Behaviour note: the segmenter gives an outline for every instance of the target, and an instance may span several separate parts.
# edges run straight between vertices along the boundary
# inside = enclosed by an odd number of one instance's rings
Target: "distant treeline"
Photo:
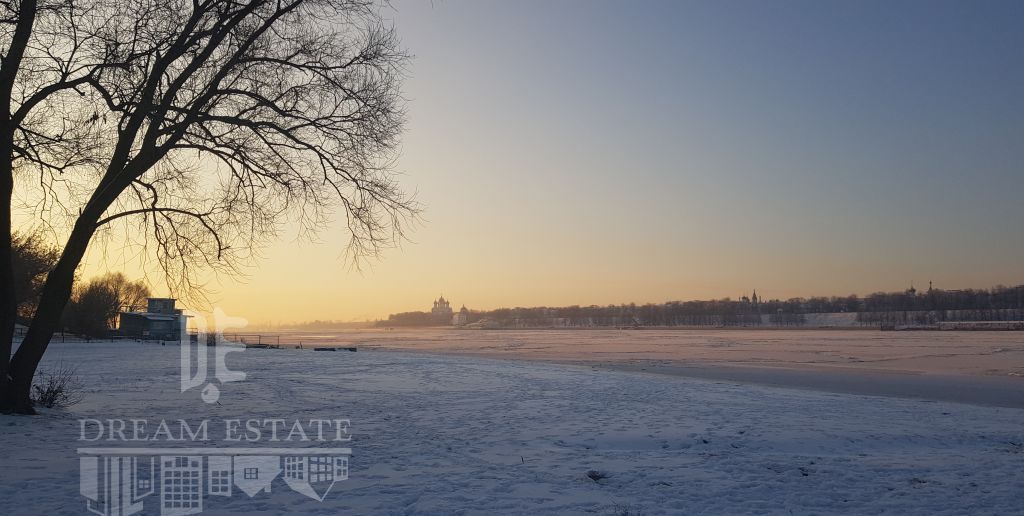
[[[427,326],[448,325],[452,322],[450,318],[439,319],[429,312],[414,311],[416,312],[406,312],[389,315],[388,319],[384,321],[379,321],[375,324],[379,327],[389,326],[398,327],[408,327]],[[471,314],[475,316],[484,312],[474,312]],[[479,320],[481,317],[477,317],[473,320]]]
[[[922,324],[940,321],[972,320],[976,321],[1019,320],[1024,316],[1024,285],[1014,287],[997,286],[991,289],[946,290],[936,289],[920,292],[911,289],[903,292],[879,292],[867,296],[821,297],[760,300],[755,297],[701,301],[674,301],[660,304],[515,308],[503,308],[486,311],[468,311],[464,323],[488,327],[674,326],[755,326],[765,324],[780,326],[799,326],[805,323],[807,314],[836,313],[857,313],[856,323],[866,325],[889,324]],[[383,327],[404,327],[450,325],[452,321],[438,319],[428,312],[407,312],[392,315],[376,324]]]

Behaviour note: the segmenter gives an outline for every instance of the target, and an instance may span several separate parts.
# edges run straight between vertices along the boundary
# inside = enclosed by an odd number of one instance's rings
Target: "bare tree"
[[[27,320],[31,318],[35,311],[47,273],[53,268],[59,257],[58,251],[46,243],[42,235],[38,233],[20,234],[14,233],[12,237],[12,256],[13,286],[12,290],[15,297],[16,310],[18,318]]]
[[[167,285],[178,291],[196,288],[193,272],[198,268],[232,270],[289,217],[295,217],[306,231],[315,231],[337,212],[346,220],[354,256],[372,255],[396,240],[418,207],[394,182],[391,166],[403,120],[399,84],[405,59],[392,29],[384,26],[372,0],[63,0],[42,6],[36,0],[4,1],[3,66],[0,81],[0,151],[10,156],[0,173],[6,239],[11,223],[11,195],[18,175],[31,177],[24,202],[54,227],[69,227],[59,261],[47,277],[38,308],[20,348],[8,365],[2,349],[3,411],[31,412],[29,394],[32,378],[71,293],[76,268],[94,237],[120,224],[128,236],[151,252],[165,272]],[[0,281],[8,285],[8,246],[0,240]],[[0,345],[10,346],[7,303],[5,299]]]
[[[141,281],[131,281],[123,273],[115,272],[91,279],[87,282],[75,285],[71,296],[63,312],[62,325],[66,331],[92,337],[100,337],[109,336],[111,330],[115,330],[120,312],[135,310],[143,307],[146,300],[150,295],[149,288]]]
[[[146,302],[147,298],[151,297],[151,292],[148,286],[141,280],[131,281],[123,273],[117,272],[111,272],[95,280],[105,285],[116,294],[117,304],[118,311],[138,311],[146,308]],[[111,318],[112,322],[117,318]],[[109,327],[114,328],[113,323]]]
[[[61,324],[65,330],[78,335],[94,338],[101,338],[108,337],[113,321],[117,317],[120,307],[116,291],[102,281],[92,280],[83,284],[76,285],[63,312]]]

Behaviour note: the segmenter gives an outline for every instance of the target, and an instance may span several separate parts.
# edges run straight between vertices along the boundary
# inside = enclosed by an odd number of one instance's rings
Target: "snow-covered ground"
[[[513,514],[881,514],[1024,514],[1024,410],[770,388],[575,366],[468,357],[377,351],[351,353],[252,349],[228,355],[227,366],[247,373],[245,381],[221,384],[218,403],[203,403],[197,390],[179,392],[179,346],[130,343],[53,344],[47,354],[45,367],[60,363],[77,367],[86,386],[86,401],[65,410],[46,410],[39,417],[0,416],[0,498],[4,514],[86,514],[86,499],[80,495],[78,449],[84,445],[116,446],[123,443],[79,443],[80,419],[198,420],[348,418],[352,437],[349,479],[335,485],[322,503],[299,494],[278,479],[269,493],[204,498],[204,514]],[[144,514],[159,514],[158,499],[147,499]],[[586,475],[591,469],[608,476],[596,482]],[[209,446],[223,445],[212,426]]]
[[[713,329],[649,328],[637,330],[608,329],[478,330],[443,328],[387,330],[376,329],[329,332],[280,332],[281,342],[304,342],[306,346],[357,346],[365,348],[437,352],[488,357],[570,362],[601,363],[656,362],[680,365],[722,365],[922,374],[979,375],[1024,378],[1024,331],[910,331],[884,332],[876,330],[760,329]]]

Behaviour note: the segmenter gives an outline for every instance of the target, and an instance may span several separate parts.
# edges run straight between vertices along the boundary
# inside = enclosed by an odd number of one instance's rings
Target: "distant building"
[[[467,308],[463,305],[459,312],[455,313],[452,318],[452,326],[463,326],[468,324],[468,320],[469,312]]]
[[[442,296],[434,302],[431,312],[434,319],[448,321],[452,319],[453,311],[450,306],[450,302]]]
[[[145,339],[158,340],[179,340],[184,330],[186,317],[182,314],[182,310],[175,307],[176,300],[171,298],[149,298],[146,312],[121,312],[119,318],[118,333],[123,336]]]

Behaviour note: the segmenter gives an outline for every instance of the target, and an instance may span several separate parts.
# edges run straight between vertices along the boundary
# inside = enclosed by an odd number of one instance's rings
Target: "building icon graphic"
[[[272,481],[281,473],[281,460],[279,456],[244,455],[234,457],[234,484],[251,498],[261,491],[270,493]]]
[[[87,456],[80,458],[80,494],[87,498],[86,508],[89,512],[104,516],[129,516],[143,511],[143,499],[154,492],[154,482],[156,470],[154,457]]]
[[[295,491],[318,501],[323,501],[335,483],[348,478],[348,457],[324,455],[322,456],[311,455],[307,456],[288,456],[284,458],[285,483]]]
[[[283,473],[283,482],[296,492],[322,502],[335,484],[348,478],[350,448],[268,448],[264,449],[198,448],[80,448],[80,494],[86,498],[86,507],[89,512],[103,516],[129,516],[143,512],[145,498],[159,490],[159,506],[161,516],[184,516],[203,512],[205,497],[232,497],[235,487],[252,498],[262,492],[269,493],[273,482]]]
[[[203,458],[199,456],[161,456],[161,514],[168,516],[179,516],[198,513],[202,512],[203,484],[202,486]]]
[[[232,457],[228,456],[210,456],[207,460],[207,484],[208,488],[207,493],[211,495],[224,496],[230,497],[232,493]]]

